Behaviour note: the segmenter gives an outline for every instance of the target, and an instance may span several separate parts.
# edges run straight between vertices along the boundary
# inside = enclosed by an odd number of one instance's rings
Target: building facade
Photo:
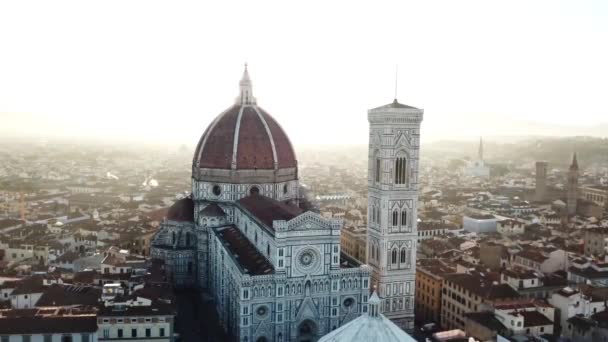
[[[384,315],[402,328],[408,330],[414,329],[414,305],[417,228],[418,182],[420,135],[420,126],[423,119],[423,110],[402,104],[395,99],[394,103],[368,110],[368,120],[370,125],[369,140],[368,184],[368,216],[367,262],[373,269],[372,281],[382,301]]]
[[[272,116],[258,106],[253,91],[247,68],[239,85],[240,93],[234,104],[215,119],[203,134],[196,148],[192,168],[192,195],[175,203],[152,243],[151,254],[153,258],[163,259],[175,286],[197,287],[211,294],[215,301],[221,323],[235,341],[254,342],[277,341],[313,341],[366,312],[370,286],[370,269],[341,252],[340,242],[343,220],[335,218],[325,218],[300,206],[297,160],[289,138]]]

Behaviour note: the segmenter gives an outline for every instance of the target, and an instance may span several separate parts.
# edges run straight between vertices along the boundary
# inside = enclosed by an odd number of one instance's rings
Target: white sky
[[[234,101],[244,62],[248,61],[258,103],[279,121],[296,144],[341,143],[367,143],[366,109],[391,102],[394,94],[395,64],[399,64],[399,101],[425,109],[422,138],[428,140],[442,137],[542,133],[521,127],[527,121],[561,125],[593,126],[608,120],[608,1],[397,1],[393,2],[371,1],[239,1],[31,1],[0,1],[0,134],[97,137],[195,144],[210,121]]]

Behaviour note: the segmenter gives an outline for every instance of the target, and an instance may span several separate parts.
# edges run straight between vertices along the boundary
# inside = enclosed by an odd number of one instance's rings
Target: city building
[[[366,260],[367,232],[365,227],[358,227],[351,226],[344,228],[341,232],[341,244],[342,252],[350,257],[360,261]]]
[[[417,221],[420,133],[420,125],[423,119],[423,110],[399,103],[396,99],[391,103],[368,111],[369,131],[368,176],[368,235],[367,262],[373,270],[372,281],[382,301],[384,315],[406,330],[412,330],[414,326],[414,303],[417,232]]]
[[[467,273],[461,273],[449,274],[445,276],[442,292],[442,300],[441,327],[445,329],[464,329],[465,325],[464,314],[474,312],[488,310],[498,303],[513,300],[518,298],[519,294],[508,285],[498,283],[497,279],[490,274],[477,272],[473,274]]]
[[[496,232],[497,228],[497,223],[498,219],[494,215],[486,214],[475,214],[471,213],[464,216],[463,219],[463,226],[464,230],[468,232],[481,233],[489,233]]]
[[[98,342],[98,337],[97,333],[98,329],[96,313],[93,307],[77,307],[73,308],[59,307],[43,307],[45,308],[0,310],[0,339],[4,342]]]
[[[98,333],[99,341],[134,340],[151,340],[163,342],[169,342],[174,341],[174,320],[176,314],[174,304],[162,299],[158,294],[150,295],[141,294],[136,291],[126,296],[124,289],[119,283],[104,285],[101,297],[103,302],[99,307],[97,314]]]
[[[415,318],[417,323],[422,324],[434,323],[439,324],[441,320],[442,290],[444,278],[447,274],[455,273],[456,269],[436,259],[437,261],[430,265],[417,265],[416,271],[415,312]]]
[[[175,203],[151,244],[151,257],[165,261],[175,285],[185,287],[197,287],[209,292],[215,301],[220,321],[233,340],[251,342],[305,340],[313,341],[367,312],[367,305],[370,288],[370,268],[341,253],[340,238],[343,220],[339,218],[326,218],[302,206],[299,195],[298,162],[289,138],[273,117],[257,105],[246,66],[239,85],[240,93],[234,104],[215,119],[203,134],[196,149],[192,166],[192,196]]]
[[[608,228],[593,228],[584,230],[584,249],[585,255],[590,257],[595,256],[601,256],[608,255]]]

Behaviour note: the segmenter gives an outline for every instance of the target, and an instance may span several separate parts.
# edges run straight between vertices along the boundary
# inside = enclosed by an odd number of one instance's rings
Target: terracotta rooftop
[[[94,311],[85,311],[77,309],[49,308],[43,309],[22,309],[0,310],[0,332],[3,334],[36,334],[59,333],[95,333],[97,330],[97,319]]]
[[[287,204],[262,195],[251,195],[238,200],[237,202],[241,207],[254,216],[269,228],[272,230],[274,220],[290,220],[299,215],[304,211],[296,206]]]

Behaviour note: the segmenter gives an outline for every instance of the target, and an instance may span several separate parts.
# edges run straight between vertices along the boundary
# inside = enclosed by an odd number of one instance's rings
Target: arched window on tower
[[[399,157],[395,160],[395,164],[394,183],[397,184],[406,184],[407,176],[407,162],[405,157]]]
[[[401,213],[401,226],[403,227],[407,227],[407,211],[404,209]]]
[[[397,262],[397,249],[393,249],[391,255],[391,260],[392,264],[396,264]]]
[[[398,215],[398,211],[396,210],[394,210],[392,214],[392,224],[395,228],[396,227],[399,225],[398,220],[399,216]]]
[[[400,257],[400,263],[405,264],[406,262],[406,250],[404,247],[402,250],[401,248]]]
[[[374,171],[375,178],[375,182],[378,183],[380,182],[381,164],[381,162],[380,158],[376,158],[375,163],[375,173]]]

